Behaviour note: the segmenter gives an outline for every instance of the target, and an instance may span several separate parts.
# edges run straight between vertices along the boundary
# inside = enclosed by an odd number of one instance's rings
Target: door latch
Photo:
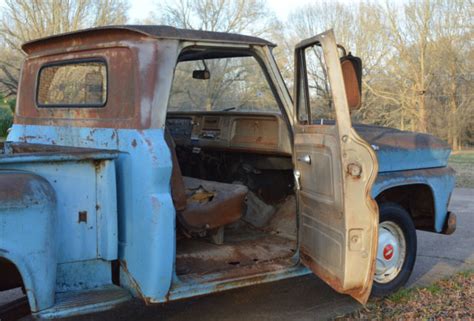
[[[301,175],[300,171],[296,170],[294,172],[295,184],[296,190],[301,190],[300,179]]]

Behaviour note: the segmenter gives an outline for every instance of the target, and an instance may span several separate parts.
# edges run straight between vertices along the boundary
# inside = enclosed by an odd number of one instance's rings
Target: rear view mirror
[[[207,70],[194,70],[192,75],[193,79],[197,79],[204,80],[210,79],[210,72]]]
[[[361,106],[361,93],[362,67],[362,63],[361,58],[353,56],[349,52],[349,54],[341,58],[341,66],[343,75],[347,98],[349,109],[351,111],[358,110]]]

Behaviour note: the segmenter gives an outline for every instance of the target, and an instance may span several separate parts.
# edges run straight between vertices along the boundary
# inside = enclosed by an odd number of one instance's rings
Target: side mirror
[[[349,109],[351,111],[358,110],[361,106],[361,98],[362,76],[362,62],[360,58],[353,56],[349,52],[349,54],[341,58],[341,66],[343,75],[347,98]]]
[[[192,75],[193,79],[197,79],[204,80],[210,79],[210,74],[209,70],[194,70]]]

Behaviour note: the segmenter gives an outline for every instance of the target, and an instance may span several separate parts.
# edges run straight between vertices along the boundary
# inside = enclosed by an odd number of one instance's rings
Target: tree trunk
[[[424,133],[428,132],[427,131],[427,122],[428,124],[426,107],[425,99],[425,95],[423,92],[419,97],[419,118],[418,131]]]

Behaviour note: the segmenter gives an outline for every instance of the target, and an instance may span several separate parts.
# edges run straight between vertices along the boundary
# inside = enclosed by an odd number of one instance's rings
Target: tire
[[[378,249],[377,253],[376,270],[372,290],[372,296],[377,297],[383,297],[395,292],[407,282],[412,272],[415,262],[417,250],[417,242],[416,229],[409,213],[404,208],[397,204],[393,203],[384,203],[379,206],[379,247],[384,246],[383,249]]]

